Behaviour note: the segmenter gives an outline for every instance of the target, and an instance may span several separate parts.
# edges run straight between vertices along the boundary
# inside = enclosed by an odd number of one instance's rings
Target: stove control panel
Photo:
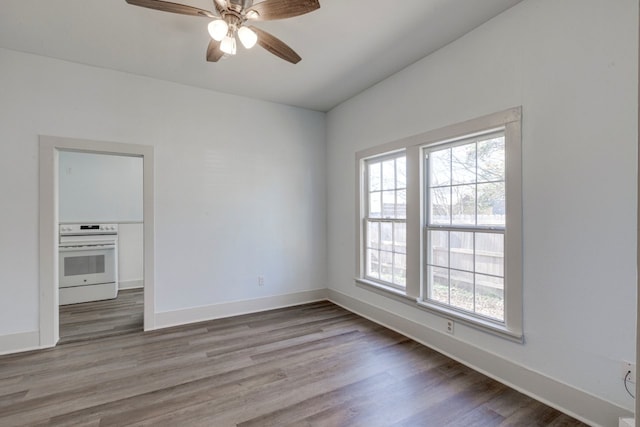
[[[61,224],[59,228],[60,235],[83,235],[106,234],[118,234],[118,224]]]

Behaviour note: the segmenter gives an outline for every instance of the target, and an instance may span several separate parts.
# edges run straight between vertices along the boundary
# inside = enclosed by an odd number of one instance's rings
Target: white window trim
[[[412,306],[426,310],[439,316],[455,319],[466,325],[518,342],[523,342],[522,259],[522,153],[521,128],[522,107],[516,107],[392,142],[356,152],[356,283],[364,288],[373,290],[380,294],[387,295]],[[422,297],[423,227],[424,190],[422,148],[504,128],[506,147],[506,204],[507,226],[505,232],[505,253],[509,255],[505,263],[505,323],[481,320],[474,316],[424,301]],[[406,289],[404,294],[400,291],[366,279],[364,273],[363,214],[364,198],[367,194],[364,187],[367,159],[406,150],[407,167],[407,262]]]
[[[369,198],[371,192],[369,188],[369,184],[368,167],[371,162],[381,162],[385,160],[394,159],[405,156],[404,150],[394,151],[394,152],[368,158],[363,160],[364,175],[363,190],[365,193],[363,196],[363,220],[361,226],[363,243],[367,242],[368,236],[366,226],[368,221],[399,223],[404,223],[406,227],[407,218],[384,218],[381,211],[381,218],[369,218],[368,214],[370,201]],[[401,293],[404,293],[405,287],[394,283],[368,276],[366,273],[366,264],[362,271],[362,276],[363,280],[393,289],[395,289]],[[366,251],[364,243],[363,246],[363,252],[364,262],[366,263]],[[392,253],[395,254],[395,244]],[[406,245],[405,247],[405,258],[406,256]],[[381,177],[381,186],[382,184],[382,175]],[[406,191],[406,182],[405,184],[405,193]],[[382,186],[380,191],[382,193]]]

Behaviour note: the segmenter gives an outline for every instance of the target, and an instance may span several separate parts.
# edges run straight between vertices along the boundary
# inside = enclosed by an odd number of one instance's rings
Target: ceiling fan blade
[[[203,16],[211,18],[215,18],[214,14],[206,10],[193,7],[161,0],[126,0],[127,3],[133,5],[162,11],[175,13],[194,16]]]
[[[254,26],[248,27],[258,35],[257,45],[258,44],[271,53],[291,63],[296,64],[301,60],[301,57],[286,44],[271,34]]]
[[[213,2],[216,10],[219,14],[223,11],[227,9],[227,5],[226,0],[214,0]]]
[[[311,12],[320,8],[319,0],[266,0],[252,6],[249,10],[255,10],[259,15],[252,19],[260,21],[283,19],[302,15]]]
[[[206,57],[208,62],[216,62],[220,59],[221,59],[224,54],[225,53],[220,50],[220,43],[219,41],[211,40],[209,44],[207,49],[207,53]]]

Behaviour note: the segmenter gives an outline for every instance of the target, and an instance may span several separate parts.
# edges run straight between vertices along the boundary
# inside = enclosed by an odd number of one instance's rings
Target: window
[[[366,205],[364,250],[366,262],[365,278],[399,288],[404,288],[406,283],[406,158],[404,152],[366,160]]]
[[[361,151],[356,154],[358,187],[356,284],[439,316],[454,319],[463,324],[517,341],[522,341],[522,237],[521,108],[514,108]]]
[[[504,131],[425,149],[425,211],[426,273],[423,277],[427,301],[495,321],[504,322],[504,256],[505,208],[505,142]]]

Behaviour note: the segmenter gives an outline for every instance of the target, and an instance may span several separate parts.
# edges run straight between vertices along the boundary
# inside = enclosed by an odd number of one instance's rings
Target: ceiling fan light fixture
[[[254,20],[259,18],[260,14],[256,10],[252,9],[248,11],[247,11],[245,16],[246,16],[247,19]]]
[[[240,40],[243,45],[246,49],[250,49],[255,46],[258,38],[257,34],[254,31],[247,27],[243,26],[244,27],[239,28],[237,32]]]
[[[227,34],[229,29],[228,25],[223,19],[217,19],[210,22],[208,26],[208,31],[213,40],[220,41],[224,39]]]
[[[236,41],[235,37],[226,35],[228,36],[223,38],[220,44],[220,50],[225,53],[231,55],[235,55],[237,50]]]

